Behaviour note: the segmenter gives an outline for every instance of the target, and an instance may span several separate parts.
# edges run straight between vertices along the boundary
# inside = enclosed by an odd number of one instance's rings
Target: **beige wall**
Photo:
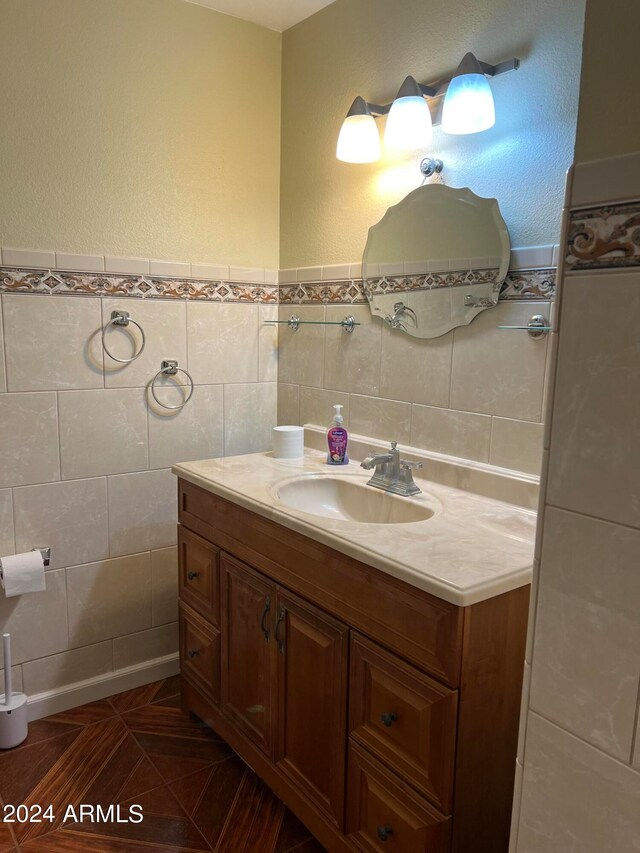
[[[178,0],[0,0],[0,51],[3,67],[3,118],[0,127],[0,246],[275,267],[278,261],[278,231],[281,34]]]
[[[265,450],[276,413],[276,331],[262,322],[277,309],[262,303],[266,267],[278,267],[280,34],[177,0],[0,0],[3,118],[0,127],[0,241],[5,267],[44,267],[30,272],[8,270],[1,280],[0,317],[0,555],[46,544],[54,549],[45,592],[0,601],[0,629],[12,631],[17,684],[33,695],[172,654],[177,650],[176,483],[169,469],[176,461]],[[123,368],[103,355],[98,332],[114,308],[127,311],[144,327],[148,342],[142,358]],[[145,388],[165,358],[174,358],[194,376],[195,392],[182,411],[168,413],[151,404]],[[101,273],[117,270],[105,255],[187,261],[175,268],[142,262],[117,271],[171,275],[152,285]],[[218,278],[242,280],[244,304],[214,302]],[[192,282],[203,298],[186,301],[182,289],[188,275],[215,280]],[[123,331],[108,333],[122,356],[130,353]],[[113,300],[99,294],[122,294],[123,286],[139,296]],[[190,267],[188,262],[216,262],[226,269]],[[55,265],[94,272],[60,274]],[[6,252],[7,248],[59,251],[38,253]],[[165,286],[179,298],[156,298]]]
[[[640,150],[640,132],[636,96],[638,84],[637,50],[640,27],[640,5],[634,0],[614,0],[614,2],[590,2],[585,22],[583,62],[575,152],[576,163],[608,156],[622,155]]]
[[[335,159],[336,139],[342,120],[356,93],[377,103],[390,101],[407,73],[424,82],[451,73],[465,52],[472,49],[483,60],[493,62],[517,56],[522,60],[521,70],[493,81],[498,119],[495,129],[471,137],[447,137],[436,127],[430,154],[444,159],[446,180],[454,186],[467,185],[480,195],[497,197],[515,246],[557,243],[565,173],[572,160],[576,116],[584,3],[580,0],[486,0],[474,3],[445,0],[339,0],[286,32],[283,39],[281,231],[281,268],[357,261],[361,257],[369,226],[378,220],[386,209],[419,183],[417,165],[423,154],[363,166],[341,163]]]

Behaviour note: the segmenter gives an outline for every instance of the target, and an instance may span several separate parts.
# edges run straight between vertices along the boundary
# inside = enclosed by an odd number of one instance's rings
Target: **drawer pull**
[[[389,727],[397,720],[397,714],[394,712],[384,712],[381,716],[381,720],[384,726]]]
[[[389,836],[393,834],[392,826],[384,825],[386,826],[377,826],[377,834],[380,840],[384,842],[388,840]]]
[[[200,650],[198,649],[192,649],[187,652],[188,656],[188,657],[192,659],[200,655]]]
[[[271,602],[270,596],[266,596],[264,609],[262,615],[260,625],[262,631],[265,639],[268,643],[270,636],[269,629],[265,626],[265,621],[269,612],[270,612]]]
[[[192,571],[187,572],[187,578],[190,582],[191,581],[198,578],[200,573]]]

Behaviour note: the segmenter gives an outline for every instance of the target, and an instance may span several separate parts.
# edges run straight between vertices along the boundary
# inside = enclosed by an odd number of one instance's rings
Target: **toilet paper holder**
[[[18,554],[0,557],[0,584],[6,597],[9,598],[29,592],[37,592],[46,590],[45,569],[50,566],[52,550],[50,546],[33,547],[25,554]],[[30,554],[39,554],[41,560],[27,556]],[[0,743],[2,740],[2,734],[0,730]]]
[[[51,547],[36,547],[31,549],[33,551],[40,551],[43,561],[44,566],[46,567],[50,565],[51,557]]]
[[[51,560],[51,547],[48,546],[44,547],[35,547],[29,550],[34,551],[40,551],[43,561],[43,565],[47,568],[50,564]],[[2,576],[2,568],[0,563],[0,579]]]

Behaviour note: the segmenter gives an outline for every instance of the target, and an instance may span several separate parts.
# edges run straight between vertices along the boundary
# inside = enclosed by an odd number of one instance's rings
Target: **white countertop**
[[[534,512],[499,501],[417,478],[416,482],[423,494],[400,500],[425,504],[437,510],[429,520],[399,524],[372,524],[321,517],[286,506],[275,497],[275,484],[292,477],[325,474],[353,478],[365,484],[372,472],[363,470],[356,461],[344,466],[327,466],[324,453],[306,449],[304,459],[291,460],[273,459],[271,452],[183,463],[173,466],[173,473],[191,483],[458,606],[470,605],[530,583],[532,569],[536,516]]]

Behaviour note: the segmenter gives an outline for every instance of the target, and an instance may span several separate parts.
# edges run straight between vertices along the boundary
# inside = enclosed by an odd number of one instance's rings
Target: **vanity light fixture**
[[[437,91],[433,88],[421,85],[411,76],[407,76],[399,90],[389,112],[384,137],[384,145],[390,148],[405,150],[419,149],[427,147],[432,142],[432,119],[430,110],[425,96],[433,97]]]
[[[468,52],[461,62],[447,89],[442,110],[442,128],[445,133],[461,135],[477,133],[491,128],[495,123],[495,105],[490,85],[480,64],[472,52]]]
[[[381,150],[379,132],[369,104],[359,95],[354,101],[342,125],[338,139],[336,153],[337,159],[352,163],[367,163],[374,162],[380,158]]]
[[[338,140],[336,156],[343,161],[353,163],[371,163],[379,159],[381,152],[379,133],[375,121],[376,117],[388,115],[384,141],[389,148],[420,149],[431,144],[431,127],[441,123],[444,132],[457,135],[477,133],[493,126],[495,122],[495,107],[488,77],[494,77],[520,68],[520,61],[516,58],[493,65],[480,61],[471,53],[467,52],[454,75],[431,84],[420,84],[411,75],[406,78],[392,103],[381,105],[368,102],[358,95],[354,101],[342,125]],[[431,109],[429,101],[435,101],[435,109]],[[440,111],[440,101],[444,96],[444,103]]]

